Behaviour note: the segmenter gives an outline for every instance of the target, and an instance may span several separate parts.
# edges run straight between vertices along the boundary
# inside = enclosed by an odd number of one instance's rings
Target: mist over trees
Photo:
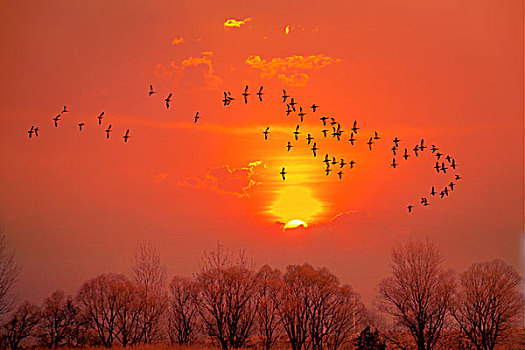
[[[436,349],[494,349],[506,341],[516,349],[525,344],[525,339],[509,338],[519,331],[523,332],[524,298],[521,289],[522,279],[514,268],[499,260],[474,264],[456,278],[454,271],[443,269],[441,252],[430,241],[409,241],[392,248],[391,275],[382,279],[378,286],[377,306],[367,310],[356,290],[350,284],[344,284],[327,268],[305,264],[287,266],[284,272],[265,264],[259,268],[242,251],[235,253],[218,244],[216,248],[203,254],[199,270],[190,277],[174,276],[169,282],[157,248],[150,242],[140,243],[132,256],[130,277],[121,274],[107,273],[89,279],[80,286],[76,295],[67,295],[61,290],[55,291],[38,305],[26,302],[15,305],[12,293],[3,305],[11,305],[1,321],[0,334],[0,347],[15,349],[29,345],[40,345],[48,348],[98,346],[108,347],[158,343],[177,345],[215,346],[224,350],[252,347],[267,349],[286,347],[293,350],[354,349],[364,350],[409,349],[427,350]],[[19,270],[4,239],[0,237],[0,259],[5,259],[7,268],[0,280],[12,281],[7,291],[11,293]]]

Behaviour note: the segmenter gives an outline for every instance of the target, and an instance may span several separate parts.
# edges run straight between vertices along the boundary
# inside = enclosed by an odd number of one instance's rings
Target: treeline
[[[216,250],[203,254],[200,271],[189,278],[175,276],[167,284],[166,271],[154,246],[146,243],[140,245],[134,256],[131,279],[119,274],[103,274],[86,281],[74,297],[57,290],[39,305],[24,302],[8,314],[2,324],[1,340],[4,347],[16,349],[29,340],[51,348],[95,345],[109,347],[116,345],[128,346],[160,342],[183,345],[209,341],[223,349],[250,347],[270,349],[280,342],[293,350],[352,349],[385,349],[385,344],[402,349],[418,348],[427,350],[446,347],[443,334],[455,334],[453,348],[491,349],[519,326],[516,322],[523,316],[523,296],[520,292],[520,277],[513,268],[498,260],[487,263],[474,264],[457,279],[453,272],[442,269],[440,252],[430,242],[407,242],[392,251],[392,275],[382,280],[378,286],[377,312],[367,310],[356,291],[349,285],[341,284],[337,277],[326,268],[315,268],[308,264],[288,266],[284,272],[266,265],[258,269],[241,252],[237,257],[219,245]]]

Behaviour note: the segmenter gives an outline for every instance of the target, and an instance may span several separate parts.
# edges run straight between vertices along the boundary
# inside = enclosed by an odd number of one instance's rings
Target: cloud
[[[158,64],[154,71],[155,76],[162,79],[171,79],[178,86],[185,89],[203,89],[216,90],[222,84],[222,80],[215,72],[213,66],[213,51],[201,52],[201,56],[193,57],[189,57],[179,62],[172,61],[167,65]]]
[[[227,19],[224,23],[223,25],[225,29],[231,28],[235,28],[235,27],[239,28],[247,22],[251,21],[253,19],[250,17],[248,18],[243,19],[245,20],[240,20],[238,21],[234,19]]]
[[[171,45],[177,45],[185,42],[184,38],[182,36],[179,38],[174,38],[171,43],[173,44]]]
[[[259,184],[252,178],[256,168],[263,163],[260,161],[256,161],[248,164],[248,167],[236,168],[231,168],[227,165],[212,169],[207,171],[203,178],[195,177],[187,177],[178,183],[180,185],[200,189],[208,189],[222,193],[234,195],[240,198],[250,195],[248,193],[250,188]]]
[[[281,58],[273,58],[268,61],[257,55],[251,55],[244,62],[252,68],[261,70],[261,78],[272,78],[276,76],[280,80],[288,85],[297,86],[305,86],[308,82],[309,77],[306,71],[317,70],[324,68],[330,65],[342,61],[338,58],[334,58],[320,54],[319,55],[303,56],[298,55]]]

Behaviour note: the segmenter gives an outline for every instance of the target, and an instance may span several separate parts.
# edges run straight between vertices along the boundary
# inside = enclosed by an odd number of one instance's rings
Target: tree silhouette
[[[384,342],[381,341],[378,330],[372,332],[368,325],[359,335],[354,344],[356,346],[356,350],[385,350],[386,347]]]
[[[257,321],[259,338],[265,350],[269,350],[276,342],[280,334],[280,321],[278,315],[278,309],[281,302],[283,286],[281,271],[274,269],[267,265],[263,265],[256,274],[257,284],[257,292],[256,297],[258,298]]]
[[[33,335],[35,328],[38,324],[40,318],[38,306],[28,302],[25,302],[20,305],[3,326],[3,328],[6,340],[10,348],[14,350],[19,348],[20,345],[23,340]]]
[[[497,259],[490,262],[476,263],[470,266],[460,277],[460,287],[455,300],[452,314],[462,331],[478,350],[492,350],[510,331],[515,330],[519,316],[523,316],[524,298],[520,290],[521,278],[514,268]]]
[[[175,276],[170,284],[169,289],[170,293],[167,319],[168,321],[168,335],[172,344],[176,344],[183,345],[192,343],[197,338],[197,308],[195,304],[196,295],[197,291],[195,283],[189,279]]]
[[[78,308],[74,303],[72,296],[66,296],[63,291],[57,289],[51,296],[46,298],[43,303],[40,317],[39,332],[39,336],[42,343],[50,348],[57,348],[65,343],[68,339],[75,326],[76,318],[78,314]]]
[[[454,288],[454,277],[452,271],[444,271],[441,265],[442,258],[438,249],[429,242],[415,241],[410,241],[393,249],[392,258],[392,276],[381,280],[379,287],[379,294],[380,309],[393,317],[396,324],[409,333],[414,340],[418,350],[428,350],[433,349],[437,342],[445,322]],[[392,332],[384,334],[387,339],[401,346],[399,338]]]
[[[11,311],[14,301],[14,296],[12,292],[19,274],[20,269],[15,260],[14,253],[9,248],[4,234],[0,234],[0,317]]]

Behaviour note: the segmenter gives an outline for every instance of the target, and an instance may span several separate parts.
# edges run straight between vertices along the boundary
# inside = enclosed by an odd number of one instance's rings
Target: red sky
[[[429,237],[443,252],[446,265],[460,271],[473,263],[499,257],[523,273],[524,222],[523,1],[321,1],[257,2],[235,1],[104,1],[76,2],[65,0],[44,2],[22,1],[0,4],[2,62],[0,104],[0,224],[23,268],[18,285],[19,297],[39,301],[58,287],[74,294],[82,281],[104,272],[128,272],[134,247],[142,240],[155,241],[170,274],[189,275],[197,269],[200,255],[219,241],[231,249],[243,248],[260,265],[267,263],[283,269],[287,264],[309,262],[316,266],[326,266],[370,301],[380,279],[388,274],[391,245],[411,237]],[[398,154],[399,168],[391,168],[393,137],[401,138],[400,148],[412,148],[422,137],[456,159],[461,180],[447,199],[439,200],[428,195],[431,186],[441,189],[450,182],[453,173],[437,174],[433,168],[435,158],[428,149],[405,162]],[[292,139],[298,116],[286,117],[280,96],[283,88],[307,111],[298,142]],[[324,176],[324,153],[358,161],[354,169],[345,168],[342,180],[334,173]],[[344,128],[343,141],[322,138],[320,115],[334,116]],[[282,231],[282,223],[299,218],[311,226],[307,229]],[[315,159],[303,139],[311,132],[321,149]],[[356,147],[347,142],[354,119],[360,125]],[[376,129],[381,137],[370,152],[365,143]],[[57,129],[51,123],[64,104],[69,106]],[[236,100],[226,107],[222,105],[223,91],[231,91]],[[32,125],[40,126],[39,138],[29,140],[27,132]],[[245,85],[249,85],[249,104],[243,104],[241,94]],[[254,94],[262,84],[265,92],[262,104]],[[171,109],[166,110],[163,100],[172,91]],[[103,129],[112,123],[112,137],[107,141]],[[420,197],[428,197],[431,205],[424,209],[419,203]],[[126,145],[121,138],[128,127],[132,137]],[[158,93],[149,98],[146,93],[151,82]],[[288,173],[284,182],[278,174],[284,165]],[[97,115],[105,111],[102,127],[97,124]],[[197,110],[202,117],[195,126],[192,119]],[[269,139],[265,141],[262,132],[270,125]],[[307,107],[314,103],[320,106],[315,114]],[[413,214],[407,214],[406,205],[416,205]],[[289,153],[285,147],[288,140],[295,146]],[[79,133],[77,123],[84,121],[85,129]]]

